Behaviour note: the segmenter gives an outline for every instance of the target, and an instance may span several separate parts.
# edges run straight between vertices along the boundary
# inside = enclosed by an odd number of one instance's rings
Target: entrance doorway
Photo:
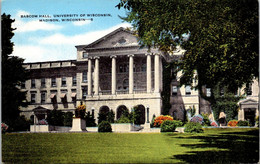
[[[118,107],[117,110],[117,117],[116,115],[117,120],[120,119],[121,116],[125,113],[129,113],[129,112],[126,106],[124,105],[122,105]]]
[[[144,124],[145,122],[145,107],[142,105],[137,105],[136,108],[136,112],[137,112],[139,116],[139,120],[137,121],[141,124]]]
[[[253,126],[254,126],[255,122],[255,118],[256,114],[255,116],[256,110],[255,108],[245,108],[244,111],[244,117],[246,121],[249,121],[249,124]]]

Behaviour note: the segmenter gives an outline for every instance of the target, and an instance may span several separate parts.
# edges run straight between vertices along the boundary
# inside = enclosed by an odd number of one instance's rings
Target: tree
[[[26,99],[26,92],[21,91],[19,88],[22,84],[27,79],[28,75],[28,74],[22,65],[24,60],[16,56],[11,56],[13,49],[13,47],[14,43],[10,41],[14,34],[13,32],[15,29],[11,27],[12,23],[15,21],[9,17],[11,17],[10,15],[2,14],[1,20],[2,28],[2,40],[1,38],[2,46],[2,121],[7,123],[13,124],[14,121],[19,117],[19,113],[20,113],[19,107],[23,106],[24,108],[27,104]]]
[[[258,28],[258,1],[240,0],[241,1],[232,0],[226,0],[222,1],[216,0],[167,0],[169,1],[159,0],[140,1],[132,0],[123,0],[116,6],[120,9],[122,7],[129,11],[128,15],[123,20],[130,22],[138,33],[140,40],[140,44],[149,48],[153,47],[158,48],[167,54],[175,50],[177,45],[181,45],[186,51],[179,63],[179,68],[183,71],[183,75],[180,80],[181,84],[190,84],[193,78],[199,81],[195,87],[203,97],[213,103],[215,102],[214,93],[208,98],[202,91],[205,85],[213,89],[219,86],[226,86],[229,91],[233,92],[243,85],[251,82],[253,78],[258,77],[259,64],[258,57],[259,57],[258,50],[259,43],[258,39],[259,35]]]

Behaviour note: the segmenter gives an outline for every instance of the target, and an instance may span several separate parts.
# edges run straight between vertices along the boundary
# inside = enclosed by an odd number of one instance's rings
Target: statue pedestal
[[[73,128],[69,131],[74,132],[79,132],[86,131],[86,121],[84,119],[78,118],[73,118],[72,127]]]

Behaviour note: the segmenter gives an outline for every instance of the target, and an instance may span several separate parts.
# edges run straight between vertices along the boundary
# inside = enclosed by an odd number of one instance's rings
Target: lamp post
[[[147,115],[147,119],[146,123],[149,123],[149,104],[147,107],[147,113],[146,111]]]

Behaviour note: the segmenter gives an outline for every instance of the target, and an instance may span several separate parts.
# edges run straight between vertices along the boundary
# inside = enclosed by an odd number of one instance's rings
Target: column
[[[244,122],[245,119],[244,108],[241,108],[241,112],[242,118],[241,118]]]
[[[95,63],[94,78],[94,94],[97,95],[99,94],[99,57],[95,57]]]
[[[151,55],[150,54],[146,54],[147,58],[147,68],[146,72],[147,76],[147,93],[151,93]]]
[[[112,60],[112,81],[111,85],[112,83],[111,88],[111,92],[112,94],[116,94],[116,56],[111,56]]]
[[[88,78],[87,76],[88,80],[88,94],[89,96],[92,95],[92,63],[91,58],[88,58]]]
[[[155,93],[159,93],[160,81],[160,58],[159,54],[155,54],[154,63],[154,91]]]
[[[134,65],[133,60],[133,56],[135,55],[128,55],[129,59],[129,94],[133,94],[133,84],[134,86],[133,82],[134,84],[133,68],[133,63]]]

